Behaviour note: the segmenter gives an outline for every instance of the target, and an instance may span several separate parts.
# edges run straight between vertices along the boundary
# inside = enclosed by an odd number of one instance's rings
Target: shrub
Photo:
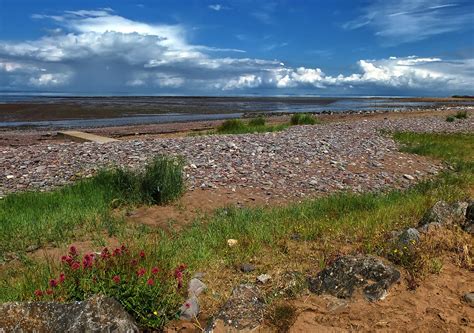
[[[449,116],[447,116],[446,119],[447,122],[454,122],[455,121],[455,117],[451,115]]]
[[[179,309],[184,299],[183,280],[185,276],[186,265],[181,265],[169,272],[162,270],[159,266],[150,265],[145,251],[135,252],[123,245],[111,251],[105,248],[99,253],[89,253],[81,256],[74,246],[70,247],[69,253],[61,258],[60,273],[57,277],[51,278],[48,283],[34,292],[34,297],[39,300],[72,301],[84,300],[95,294],[101,294],[115,298],[143,327],[160,328],[168,321],[177,318]]]
[[[223,122],[217,129],[218,132],[237,132],[245,128],[245,125],[241,120],[237,119],[231,119]]]
[[[291,123],[291,125],[313,125],[316,123],[316,119],[310,114],[302,113],[297,113],[292,116],[290,121]]]
[[[261,126],[265,126],[266,122],[265,118],[261,116],[259,116],[259,117],[251,119],[248,123],[249,126],[254,126],[252,127]]]
[[[460,119],[467,119],[468,116],[467,111],[458,111],[454,116],[455,118]]]

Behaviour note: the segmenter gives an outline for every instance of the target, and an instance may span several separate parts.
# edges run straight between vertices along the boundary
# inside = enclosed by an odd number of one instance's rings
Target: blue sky
[[[195,0],[183,1],[114,1],[0,0],[0,91],[38,91],[101,94],[254,95],[429,95],[474,94],[474,2],[469,0],[387,0],[365,1],[348,0],[316,1],[199,1]]]

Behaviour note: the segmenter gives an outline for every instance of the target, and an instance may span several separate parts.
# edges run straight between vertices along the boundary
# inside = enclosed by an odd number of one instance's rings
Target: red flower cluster
[[[186,269],[187,268],[186,265],[182,264],[175,269],[174,275],[177,282],[177,286],[178,288],[182,288],[183,282],[183,273]]]
[[[129,250],[123,245],[112,250],[104,247],[100,253],[88,253],[81,257],[75,246],[71,246],[68,251],[68,254],[61,257],[61,262],[64,266],[65,270],[56,277],[51,278],[48,282],[47,289],[38,289],[34,291],[34,297],[39,298],[49,295],[53,295],[62,299],[67,299],[64,293],[68,293],[77,288],[81,288],[81,283],[82,279],[89,281],[93,284],[105,282],[100,280],[105,278],[109,284],[114,284],[119,285],[123,283],[152,287],[161,283],[160,276],[160,268],[156,266],[149,268],[145,266],[146,253],[142,250],[134,257],[129,254]],[[183,277],[186,266],[182,264],[176,267],[174,271],[174,276],[177,282],[178,288],[182,288],[183,284]],[[63,290],[59,287],[64,284]]]
[[[144,268],[139,268],[141,269],[138,269],[136,273],[138,277],[140,277],[144,275],[145,275],[146,271]]]
[[[86,254],[83,259],[82,264],[84,269],[86,269],[92,267],[94,258],[94,255],[92,254]]]

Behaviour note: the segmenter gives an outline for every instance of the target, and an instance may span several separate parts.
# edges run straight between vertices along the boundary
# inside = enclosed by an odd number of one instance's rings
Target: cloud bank
[[[468,29],[472,29],[474,20],[474,5],[472,1],[468,0],[459,0],[455,2],[448,0],[377,0],[370,3],[362,9],[363,14],[356,19],[345,24],[343,28],[350,29],[358,29],[366,26],[374,30],[376,35],[380,37],[383,43],[394,45],[422,40],[432,36],[455,31],[460,31]]]
[[[186,29],[180,25],[158,25],[134,21],[118,15],[108,8],[94,10],[69,11],[57,16],[34,15],[34,19],[51,20],[58,26],[50,34],[39,39],[15,43],[0,41],[0,90],[23,90],[104,93],[122,92],[141,93],[166,93],[227,94],[270,91],[276,94],[299,90],[319,94],[332,89],[357,89],[380,88],[437,92],[472,92],[474,73],[474,59],[448,60],[436,57],[422,58],[415,56],[372,60],[366,59],[358,61],[359,72],[334,76],[325,74],[321,68],[289,67],[279,61],[235,56],[245,51],[190,44],[187,38]]]

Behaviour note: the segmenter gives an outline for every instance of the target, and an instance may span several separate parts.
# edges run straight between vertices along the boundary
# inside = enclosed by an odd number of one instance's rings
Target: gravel
[[[114,165],[135,168],[143,167],[148,159],[158,154],[184,155],[188,163],[185,168],[188,190],[222,188],[232,191],[245,189],[272,198],[291,198],[344,190],[357,192],[382,190],[386,188],[405,188],[416,182],[438,173],[442,168],[441,164],[428,158],[399,152],[399,147],[390,137],[382,134],[379,130],[426,132],[472,132],[474,127],[473,116],[466,120],[449,123],[439,116],[401,119],[365,120],[309,126],[296,126],[277,133],[208,136],[124,141],[105,144],[85,143],[64,143],[0,148],[0,197],[11,192],[29,190],[46,190],[69,183],[83,177],[89,177],[101,168]]]

